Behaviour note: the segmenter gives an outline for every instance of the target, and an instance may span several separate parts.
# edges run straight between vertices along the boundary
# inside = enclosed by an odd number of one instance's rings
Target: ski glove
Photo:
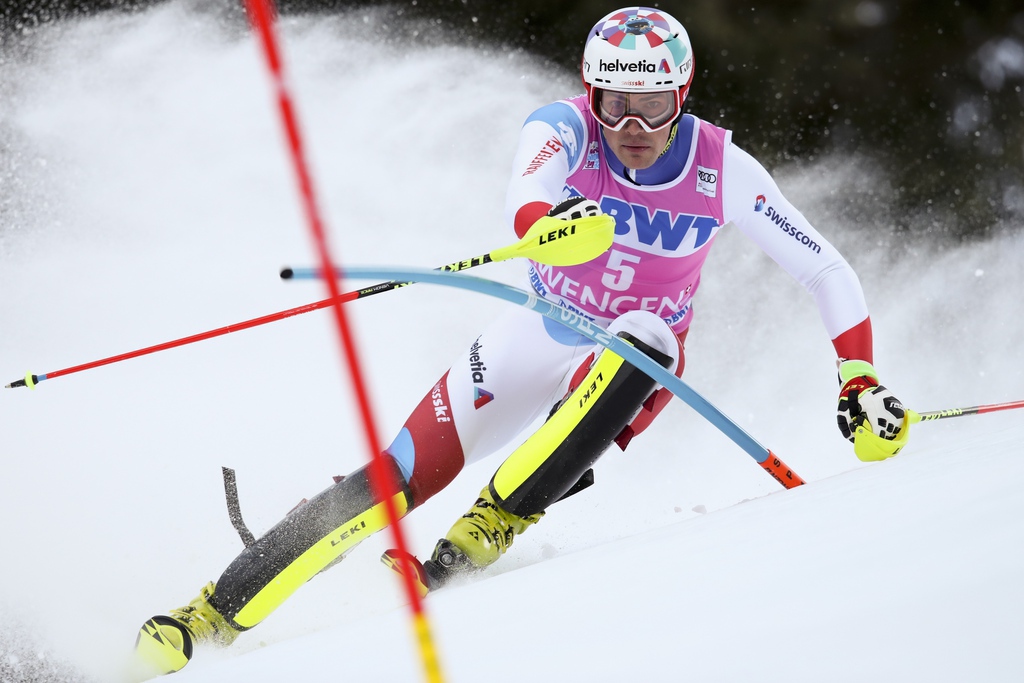
[[[839,367],[839,379],[841,386],[837,414],[838,426],[844,437],[855,444],[855,452],[860,460],[871,461],[882,460],[896,455],[906,442],[909,430],[903,405],[889,390],[879,384],[877,375],[871,364],[860,360],[841,360]]]
[[[556,218],[568,221],[581,219],[586,216],[595,216],[602,215],[603,212],[597,202],[593,201],[581,196],[576,196],[565,200],[554,206],[548,211],[547,216]]]

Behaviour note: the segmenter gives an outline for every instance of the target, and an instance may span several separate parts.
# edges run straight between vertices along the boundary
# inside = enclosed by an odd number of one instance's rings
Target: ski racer
[[[702,267],[719,231],[730,225],[747,236],[810,292],[837,355],[840,381],[837,425],[852,442],[857,431],[867,431],[878,459],[895,455],[905,438],[904,411],[873,370],[871,323],[859,279],[841,255],[782,194],[772,177],[757,161],[733,143],[730,132],[682,111],[696,68],[685,28],[664,10],[631,6],[603,17],[587,35],[581,66],[585,94],[545,105],[529,116],[522,129],[507,195],[507,220],[520,238],[541,216],[571,218],[602,213],[615,217],[615,243],[602,255],[581,265],[561,267],[532,263],[528,282],[536,293],[621,337],[678,376],[684,369],[684,343],[692,320]],[[475,338],[421,400],[385,452],[392,476],[390,495],[403,516],[448,485],[465,466],[520,438],[522,444],[501,464],[470,509],[437,544],[430,560],[414,566],[390,550],[383,559],[399,571],[412,566],[423,593],[491,564],[554,503],[592,483],[592,465],[613,442],[623,448],[648,427],[672,396],[647,376],[584,337],[530,311],[517,307]],[[387,526],[381,502],[373,498],[365,466],[334,484],[293,511],[243,552],[189,604],[146,621],[137,637],[137,656],[158,673],[177,671],[187,664],[196,644],[226,645],[267,617],[310,578],[339,560],[365,537]],[[544,425],[524,439],[519,435],[545,415]]]

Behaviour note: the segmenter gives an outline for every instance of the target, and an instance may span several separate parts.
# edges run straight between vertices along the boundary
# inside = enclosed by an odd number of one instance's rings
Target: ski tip
[[[280,275],[280,279],[290,279],[293,277],[294,273],[293,269],[289,267],[281,268]]]

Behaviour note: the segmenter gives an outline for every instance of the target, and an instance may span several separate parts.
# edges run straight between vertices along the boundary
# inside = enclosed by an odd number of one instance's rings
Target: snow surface
[[[862,464],[835,430],[833,353],[810,298],[750,242],[726,230],[709,259],[687,352],[686,379],[810,482],[785,492],[744,453],[678,401],[627,453],[612,451],[597,464],[597,485],[557,506],[479,581],[435,594],[425,603],[449,681],[1024,681],[1024,498],[1024,410],[919,425],[903,455],[881,464]],[[45,373],[322,299],[320,284],[280,282],[279,267],[313,263],[260,56],[243,27],[173,3],[129,18],[101,17],[40,31],[0,64],[0,172],[0,380]],[[242,549],[225,512],[219,467],[236,467],[245,519],[257,533],[367,458],[329,315],[317,312],[162,353],[46,381],[37,389],[0,390],[0,521],[0,680],[121,682],[137,628],[148,616],[187,602]],[[511,241],[502,223],[503,192],[518,126],[533,107],[578,90],[575,78],[518,53],[409,41],[392,16],[358,13],[285,21],[286,54],[335,254],[348,263],[434,266],[488,251]],[[848,199],[870,206],[885,177],[853,158],[773,169],[785,192],[843,251],[862,277],[875,325],[878,369],[886,386],[920,411],[1023,399],[1021,226],[995,226],[988,241],[951,247],[897,235],[881,201],[854,220]],[[175,681],[410,681],[423,679],[400,585],[376,559],[392,540],[379,533],[226,651],[201,650]],[[350,306],[385,443],[461,348],[509,304],[423,284]],[[406,521],[413,550],[426,555],[500,463],[501,453],[473,466]],[[523,287],[523,264],[505,262],[475,272]],[[908,220],[942,222],[941,210]],[[692,110],[705,114],[695,86]]]

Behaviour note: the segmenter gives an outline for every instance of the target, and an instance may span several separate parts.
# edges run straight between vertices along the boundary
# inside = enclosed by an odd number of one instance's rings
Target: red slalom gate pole
[[[277,100],[279,110],[311,235],[314,241],[322,271],[331,272],[336,261],[332,259],[315,198],[313,183],[305,157],[298,123],[284,76],[284,70],[274,26],[274,8],[272,0],[245,0],[246,8],[253,27],[260,37]],[[375,421],[351,329],[340,301],[340,292],[335,278],[324,278],[330,293],[344,357],[347,362],[357,398],[371,460],[370,475],[376,498],[384,504],[397,549],[408,554],[398,512],[391,490],[387,468],[377,436]],[[431,633],[421,600],[409,572],[401,573],[413,614],[413,624],[427,681],[440,683],[442,678]]]

